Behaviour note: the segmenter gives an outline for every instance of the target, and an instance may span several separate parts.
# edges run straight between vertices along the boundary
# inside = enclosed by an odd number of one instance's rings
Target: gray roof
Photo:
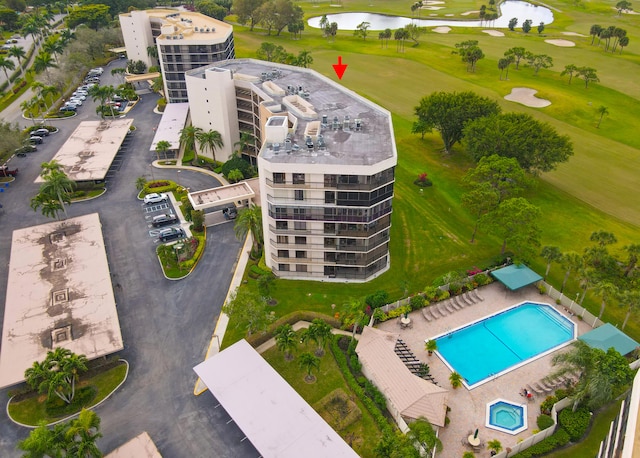
[[[372,165],[397,156],[390,112],[352,91],[313,70],[304,68],[251,59],[236,59],[222,62],[188,72],[188,75],[196,76],[211,69],[222,68],[233,71],[236,80],[252,84],[273,101],[264,104],[277,114],[278,108],[297,117],[298,124],[292,140],[301,148],[286,155],[283,147],[278,153],[269,145],[265,145],[260,153],[263,158],[272,162],[291,163],[341,165]],[[305,131],[310,123],[323,121],[323,114],[327,117],[328,124],[321,126],[320,132],[326,145],[326,150],[309,150],[305,143]],[[304,113],[295,111],[295,96],[288,88],[296,88],[298,99],[311,105],[313,107]],[[333,129],[333,118],[337,118],[339,128]],[[342,129],[347,115],[349,129]],[[360,120],[360,128],[356,128],[356,120]]]

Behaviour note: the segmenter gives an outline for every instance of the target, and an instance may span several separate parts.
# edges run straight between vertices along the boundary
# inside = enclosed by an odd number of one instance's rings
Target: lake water
[[[521,1],[506,1],[500,5],[500,17],[489,24],[485,21],[481,24],[479,20],[468,21],[464,20],[419,19],[362,12],[358,13],[340,13],[326,15],[329,22],[337,22],[339,30],[355,30],[360,23],[368,21],[371,25],[369,30],[383,30],[388,28],[392,30],[402,28],[408,24],[413,23],[422,27],[440,26],[461,27],[484,27],[507,28],[511,18],[518,18],[517,29],[521,30],[522,23],[528,19],[532,19],[532,30],[535,34],[536,27],[542,22],[546,25],[552,23],[554,19],[552,11],[548,8]],[[319,29],[320,16],[308,19],[309,26]],[[437,11],[423,9],[421,15],[426,16]]]

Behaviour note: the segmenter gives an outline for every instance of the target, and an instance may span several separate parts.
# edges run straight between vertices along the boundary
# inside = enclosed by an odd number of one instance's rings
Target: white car
[[[80,98],[72,97],[68,101],[78,106],[82,106],[83,102]]]
[[[167,196],[165,194],[153,193],[149,193],[151,194],[147,194],[144,198],[144,203],[146,204],[150,204],[163,202],[167,200]]]
[[[83,101],[86,100],[87,96],[88,95],[78,92],[74,92],[72,95],[72,99],[79,99]]]

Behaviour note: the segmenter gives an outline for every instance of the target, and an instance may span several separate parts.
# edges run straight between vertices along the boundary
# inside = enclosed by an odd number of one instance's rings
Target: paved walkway
[[[428,356],[424,348],[425,340],[442,334],[465,324],[501,310],[507,307],[527,300],[552,304],[554,308],[578,325],[578,336],[592,329],[589,326],[575,317],[569,317],[561,307],[556,306],[552,298],[540,294],[535,287],[531,286],[515,292],[509,291],[497,282],[477,290],[485,301],[464,308],[437,320],[427,322],[419,311],[413,312],[409,315],[413,323],[413,328],[401,329],[396,319],[379,324],[379,328],[391,332],[400,332],[400,337],[405,341],[417,358],[429,365],[430,371],[440,386],[449,389],[448,400],[450,424],[441,430],[439,436],[443,443],[444,449],[442,456],[452,457],[461,456],[468,449],[460,442],[472,431],[479,428],[479,437],[486,442],[497,438],[501,442],[504,448],[513,446],[521,438],[529,437],[537,428],[536,419],[539,414],[539,405],[545,396],[537,396],[534,401],[528,403],[528,429],[515,436],[490,429],[485,427],[486,404],[494,399],[501,398],[521,404],[525,402],[519,393],[525,385],[540,380],[552,371],[551,360],[553,355],[547,355],[469,391],[465,388],[452,389],[448,379],[451,372],[437,355]],[[488,451],[484,450],[479,456],[488,456]]]

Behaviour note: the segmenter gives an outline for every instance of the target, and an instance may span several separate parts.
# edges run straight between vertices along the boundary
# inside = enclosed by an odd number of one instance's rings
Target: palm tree
[[[595,293],[601,297],[601,306],[598,318],[601,319],[605,309],[606,304],[610,297],[614,297],[618,292],[618,288],[614,284],[607,281],[602,281],[595,285]]]
[[[66,358],[64,358],[60,366],[61,371],[64,372],[66,377],[70,379],[71,391],[71,399],[73,399],[75,395],[75,385],[79,377],[80,372],[85,372],[87,369],[86,362],[87,364],[87,358],[83,355],[78,355],[74,353],[70,353]]]
[[[640,308],[640,290],[634,289],[636,290],[629,290],[619,291],[617,297],[619,303],[627,308],[627,312],[621,328],[623,331],[632,313]]]
[[[49,68],[58,68],[54,60],[49,53],[45,52],[40,52],[35,58],[33,62],[33,68],[36,73],[41,73],[42,71],[46,72],[47,80],[51,85],[51,80],[49,70]]]
[[[186,150],[190,150],[195,151],[195,147],[197,136],[202,132],[201,128],[191,125],[189,125],[181,130],[179,139],[180,143]]]
[[[23,101],[20,105],[20,107],[25,115],[28,113],[35,127],[36,124],[35,117],[35,112],[34,108],[38,107],[39,101],[35,98],[34,98],[27,100]]]
[[[62,207],[58,201],[50,198],[50,197],[43,194],[38,194],[30,200],[30,206],[35,212],[39,208],[41,208],[41,212],[43,216],[52,218],[59,219],[59,213],[62,209]]]
[[[164,89],[163,79],[161,75],[152,80],[151,90],[154,92],[159,93]]]
[[[26,57],[26,52],[22,47],[18,46],[13,46],[8,50],[8,54],[10,57],[14,57],[18,60],[20,69],[21,71],[21,75],[23,74],[22,63],[22,59]]]
[[[313,57],[312,57],[310,52],[305,50],[299,52],[297,59],[297,66],[303,67],[304,68],[308,68],[313,62]]]
[[[285,360],[290,361],[294,358],[292,352],[297,348],[298,338],[295,332],[290,324],[286,324],[278,327],[274,335],[277,347],[279,350],[284,352]]]
[[[308,383],[315,381],[316,377],[312,375],[312,371],[319,368],[320,363],[320,359],[315,356],[309,352],[305,352],[300,355],[299,360],[299,366],[307,371],[307,375],[305,377],[305,381],[310,382]]]
[[[162,153],[164,160],[165,158],[166,160],[168,151],[171,149],[171,143],[165,140],[160,140],[156,145],[155,152],[156,150],[158,160],[160,160],[160,156]]]
[[[15,64],[12,60],[8,59],[1,55],[0,56],[0,68],[3,70],[6,77],[7,81],[9,81],[9,76],[7,70],[7,69],[12,70],[16,69],[15,68]]]
[[[463,385],[462,384],[462,375],[455,371],[450,374],[449,378],[452,388],[456,389]]]
[[[563,292],[569,277],[572,271],[577,271],[582,266],[583,262],[583,258],[578,253],[574,252],[569,252],[564,254],[561,260],[561,264],[565,270],[565,274],[560,291],[561,293]]]
[[[545,273],[543,280],[547,281],[546,280],[553,262],[557,262],[561,260],[563,255],[558,247],[554,246],[544,246],[541,251],[540,255],[546,262],[547,260],[547,265]]]
[[[66,217],[67,216],[65,204],[70,204],[70,197],[76,185],[74,181],[70,180],[59,165],[54,161],[47,163],[43,163],[41,175],[45,181],[40,188],[39,194],[47,197],[51,200],[57,200],[59,203]]]
[[[50,370],[49,364],[45,361],[41,362],[35,361],[30,368],[25,371],[25,381],[31,388],[40,392],[43,382],[48,378]]]
[[[69,456],[75,456],[85,458],[98,458],[103,456],[101,452],[94,442],[103,435],[99,432],[101,420],[95,412],[83,408],[77,419],[71,421],[65,435],[65,437],[69,445],[68,451]]]
[[[50,457],[58,457],[63,456],[64,446],[60,438],[64,436],[64,430],[67,426],[62,423],[56,424],[53,429],[49,429],[44,421],[38,427],[31,431],[30,435],[25,439],[18,443],[18,448],[26,453],[22,456],[31,458]]]
[[[263,241],[263,237],[262,214],[261,207],[251,204],[250,207],[244,209],[239,212],[234,225],[234,231],[237,238],[241,240],[245,238],[249,232],[251,233],[253,240],[253,250],[256,254],[260,251]]]
[[[56,64],[59,64],[57,57],[58,54],[62,54],[64,51],[64,47],[60,41],[60,40],[50,37],[44,44],[42,48],[44,51],[50,54],[54,57]]]
[[[233,155],[241,155],[245,150],[249,146],[253,146],[255,143],[255,137],[251,134],[247,132],[240,132],[239,141],[233,144],[234,150]]]
[[[40,92],[40,95],[45,103],[46,108],[48,109],[53,103],[54,102],[53,97],[54,96],[58,94],[58,89],[54,86],[44,86]],[[47,103],[46,98],[50,96],[51,97],[49,101],[49,103]]]
[[[215,152],[216,148],[221,148],[224,146],[221,134],[215,130],[210,130],[206,132],[200,132],[196,133],[196,140],[198,141],[200,148],[203,152],[210,149],[214,163],[216,160]]]
[[[602,105],[598,107],[597,112],[600,116],[596,127],[599,128],[601,123],[604,116],[609,114],[608,108],[605,106]]]
[[[316,356],[320,357],[324,355],[324,348],[328,340],[332,334],[331,330],[331,326],[327,324],[324,320],[317,318],[312,321],[312,322],[307,329],[304,329],[301,334],[301,340],[305,342],[312,341],[318,346],[314,352]]]
[[[352,339],[355,339],[355,335],[359,325],[360,325],[366,316],[365,311],[365,306],[361,300],[352,299],[344,304],[343,303],[342,316],[342,321],[345,326],[346,324],[347,330],[350,326],[352,329]]]
[[[152,58],[157,60],[158,58],[158,50],[156,46],[148,46],[147,49],[147,55]]]

